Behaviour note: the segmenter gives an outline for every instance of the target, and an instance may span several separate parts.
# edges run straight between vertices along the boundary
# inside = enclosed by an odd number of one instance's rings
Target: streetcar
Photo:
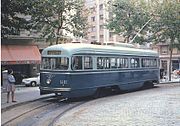
[[[150,50],[139,49],[130,47],[118,46],[111,46],[99,45],[76,43],[69,43],[63,44],[53,45],[46,48],[42,52],[42,62],[40,72],[40,87],[39,87],[41,95],[51,93],[59,94],[66,98],[82,97],[89,96],[93,96],[98,97],[102,89],[109,88],[115,90],[129,91],[138,89],[144,86],[152,87],[159,82],[159,57],[157,52]]]

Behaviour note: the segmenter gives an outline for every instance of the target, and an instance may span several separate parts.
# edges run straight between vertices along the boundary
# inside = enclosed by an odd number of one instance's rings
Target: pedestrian
[[[8,71],[7,81],[8,79],[6,88],[7,94],[7,103],[9,103],[9,98],[10,92],[12,97],[12,102],[16,102],[15,99],[14,93],[15,91],[15,79],[13,75],[13,71],[14,70],[10,69]]]

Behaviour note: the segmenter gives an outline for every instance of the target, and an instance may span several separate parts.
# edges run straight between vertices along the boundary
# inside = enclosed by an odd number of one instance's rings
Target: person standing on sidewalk
[[[12,102],[16,102],[15,99],[14,93],[15,91],[15,79],[13,75],[11,74],[13,74],[13,70],[11,69],[9,69],[8,72],[7,80],[8,80],[6,87],[7,93],[7,103],[9,103],[9,98],[10,92],[12,97]]]

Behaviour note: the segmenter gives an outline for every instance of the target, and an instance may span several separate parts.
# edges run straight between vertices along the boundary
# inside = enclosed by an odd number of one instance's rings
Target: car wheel
[[[36,86],[36,82],[34,80],[32,83],[31,81],[31,86],[34,87]]]

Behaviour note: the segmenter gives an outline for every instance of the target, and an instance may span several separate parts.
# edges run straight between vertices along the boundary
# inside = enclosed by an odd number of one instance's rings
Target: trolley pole
[[[138,35],[144,28],[154,17],[151,17],[141,28],[138,32],[129,43],[132,43],[134,40]]]

